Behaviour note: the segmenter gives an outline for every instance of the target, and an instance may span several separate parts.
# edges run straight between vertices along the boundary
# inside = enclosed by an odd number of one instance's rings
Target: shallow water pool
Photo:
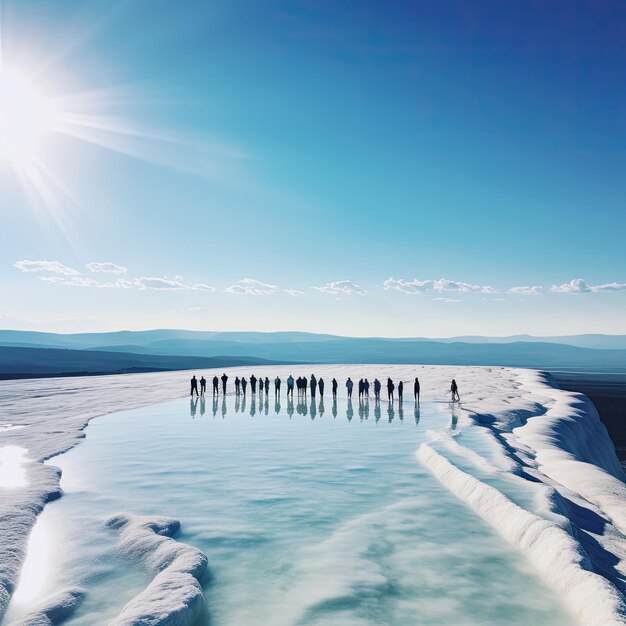
[[[202,549],[209,557],[209,572],[204,581],[205,609],[198,623],[211,626],[324,624],[343,625],[474,625],[527,624],[564,626],[573,623],[552,593],[544,587],[525,560],[467,507],[458,501],[415,460],[415,451],[430,431],[457,427],[457,417],[447,403],[423,402],[419,410],[412,402],[392,408],[386,402],[333,400],[293,402],[246,398],[181,400],[114,414],[92,421],[85,442],[53,462],[63,468],[64,498],[47,506],[35,528],[24,572],[7,616],[6,623],[55,590],[75,583],[87,590],[87,598],[67,624],[104,624],[149,583],[150,575],[118,553],[116,533],[105,528],[102,520],[115,512],[175,516],[183,525],[178,539]]]

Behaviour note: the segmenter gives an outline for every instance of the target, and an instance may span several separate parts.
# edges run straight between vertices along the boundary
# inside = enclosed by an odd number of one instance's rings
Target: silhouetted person
[[[213,386],[213,395],[217,395],[218,394],[219,384],[219,378],[218,380],[217,376],[214,376],[212,380]]]
[[[381,384],[377,377],[374,381],[374,387],[375,399],[378,400],[380,399]]]
[[[241,380],[242,390],[244,395],[246,394],[247,384],[247,379],[244,377],[243,376]]]
[[[336,398],[337,396],[337,392],[338,384],[335,378],[333,378],[332,381],[332,392],[333,398],[337,399]],[[335,416],[336,418],[336,413]]]
[[[239,396],[241,391],[240,389],[241,383],[241,382],[238,376],[235,379],[235,388],[236,396]]]
[[[403,398],[403,390],[404,384],[403,386],[403,381],[400,381],[398,385],[398,399],[400,403],[402,402]]]
[[[257,379],[254,375],[254,374],[250,376],[251,393],[254,395],[256,392],[256,387]]]
[[[420,401],[420,383],[418,378],[416,376],[414,384],[414,397],[417,403],[421,402]]]
[[[317,386],[317,382],[316,378],[314,374],[312,374],[310,380],[311,397],[314,399],[316,395]]]
[[[353,382],[350,377],[349,377],[346,382],[346,386],[348,394],[348,398],[352,398]]]
[[[269,378],[267,376],[265,379],[265,392],[266,396],[269,394],[270,382]]]
[[[364,393],[369,399],[369,394],[370,384],[367,378],[364,381]]]
[[[204,395],[206,390],[206,380],[203,375],[200,380],[200,389],[201,395]]]
[[[325,385],[323,378],[320,378],[318,382],[318,386],[320,395],[323,399],[324,389],[324,383]],[[319,412],[322,413],[322,411]]]
[[[364,394],[364,380],[361,378],[358,383],[358,392],[359,400],[361,399]]]
[[[389,401],[393,401],[393,391],[394,393],[395,386],[391,378],[388,378],[387,384],[388,396]]]
[[[190,395],[193,396],[193,395],[195,391],[196,396],[198,396],[198,382],[195,375],[194,374],[190,381],[191,387]]]
[[[307,395],[308,381],[306,377],[302,377],[301,381],[302,387],[302,391],[305,396]]]
[[[221,378],[222,384],[223,395],[226,395],[228,377],[224,372]]]
[[[281,380],[278,376],[277,376],[274,381],[275,391],[275,395],[276,397],[280,396]]]
[[[456,401],[460,401],[460,395],[459,397],[458,387],[456,382],[455,379],[452,379],[451,384],[450,391],[451,389],[451,398],[454,403],[455,399]]]
[[[291,395],[292,399],[293,397],[294,382],[295,383],[293,376],[290,374],[287,380],[287,396]]]

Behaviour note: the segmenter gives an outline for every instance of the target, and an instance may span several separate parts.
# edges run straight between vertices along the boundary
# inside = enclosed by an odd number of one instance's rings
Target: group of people
[[[309,389],[311,397],[315,398],[318,391],[321,398],[324,394],[325,386],[323,378],[317,379],[314,373],[309,379],[300,376],[295,380],[291,374],[287,379],[287,397],[293,397],[294,386],[297,390],[298,397],[306,396]],[[253,395],[257,394],[257,384],[259,394],[264,394],[268,397],[271,383],[269,378],[257,377],[252,374],[249,379],[250,388]],[[195,374],[191,380],[191,396],[205,395],[207,382],[203,375],[198,382]],[[212,380],[213,390],[213,396],[219,395],[219,384],[221,379],[222,393],[225,397],[227,390],[227,383],[229,378],[225,372],[220,378],[214,376]],[[358,380],[358,392],[359,400],[370,397],[370,383],[367,378]],[[247,393],[248,380],[244,377],[236,376],[234,383],[236,396]],[[450,389],[452,402],[461,402],[457,382],[452,378]],[[392,379],[388,378],[386,383],[388,400],[393,403],[396,386]],[[419,379],[415,377],[413,385],[414,401],[419,405],[421,388]],[[373,384],[374,396],[376,400],[380,400],[382,385],[378,378],[374,378]],[[279,398],[282,384],[281,378],[277,375],[274,381],[274,396]],[[348,398],[352,398],[354,383],[349,376],[345,384]],[[403,403],[404,381],[399,381],[397,388],[398,402]],[[331,383],[333,399],[337,397],[338,383],[334,377]]]

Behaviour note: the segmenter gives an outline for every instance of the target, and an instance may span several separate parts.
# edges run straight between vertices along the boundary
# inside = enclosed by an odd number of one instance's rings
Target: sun
[[[36,88],[18,74],[0,70],[0,160],[6,160],[16,165],[35,157],[43,135],[52,128],[54,119],[54,111],[48,100],[38,92]]]

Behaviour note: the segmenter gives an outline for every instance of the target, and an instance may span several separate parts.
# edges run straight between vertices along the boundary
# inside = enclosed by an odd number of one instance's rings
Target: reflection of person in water
[[[251,393],[254,395],[256,392],[256,385],[257,379],[254,375],[254,374],[250,376]]]
[[[247,379],[244,377],[242,377],[241,382],[242,390],[244,395],[246,394],[247,384]]]
[[[314,374],[312,374],[310,380],[311,397],[314,398],[316,397],[317,382],[316,378]]]
[[[200,380],[200,391],[201,395],[204,395],[206,390],[206,380],[203,375]]]
[[[324,405],[324,401],[322,395],[320,391],[319,411],[320,417],[323,417],[325,408]]]
[[[212,413],[213,417],[215,417],[217,413],[218,409],[218,401],[217,396],[214,395],[213,397],[212,406]]]
[[[292,399],[293,398],[294,380],[293,376],[290,374],[287,380],[287,396],[291,395]]]
[[[219,378],[218,380],[217,376],[214,376],[212,380],[213,388],[213,395],[217,395],[218,394],[219,382]]]
[[[323,378],[320,378],[318,382],[319,394],[320,392],[320,397],[323,398],[324,390],[324,386],[325,384]]]
[[[310,408],[310,414],[311,420],[314,420],[316,416],[317,412],[315,401],[313,396],[312,396]]]
[[[395,416],[395,410],[394,412],[393,402],[389,402],[387,406],[388,420],[390,424],[393,420]]]
[[[420,410],[419,405],[417,402],[415,405],[414,411],[415,421],[416,425],[418,425],[420,420]]]
[[[193,419],[194,418],[196,414],[196,409],[198,400],[197,395],[195,399],[192,394],[190,398],[190,415]]]
[[[292,393],[287,395],[287,413],[290,419],[293,415],[294,411],[293,396],[293,390],[292,388]]]
[[[200,415],[203,416],[205,415],[206,409],[206,404],[205,397],[203,396],[201,396],[200,401]]]
[[[193,396],[193,395],[195,391],[196,396],[198,396],[198,382],[195,375],[194,374],[190,381],[191,387],[190,395]]]
[[[375,399],[374,411],[374,415],[376,423],[378,423],[381,417],[380,397]]]
[[[252,418],[256,413],[256,395],[253,393],[251,398],[250,415]]]
[[[414,384],[414,396],[415,400],[419,405],[420,399],[420,383],[418,378],[416,376]]]
[[[226,398],[227,397],[223,396],[222,401],[222,408],[221,406],[222,417],[225,418],[227,411]]]
[[[337,392],[338,384],[335,378],[333,378],[332,381],[332,392],[333,398],[337,399],[336,398],[337,396]]]
[[[333,399],[332,410],[333,419],[337,417],[337,403],[336,394]]]
[[[455,380],[456,379],[452,379],[451,384],[450,391],[451,389],[451,396],[452,402],[456,401],[460,401],[460,398],[457,384]]]
[[[354,414],[353,409],[352,402],[351,398],[348,399],[346,415],[348,422],[352,420]]]

